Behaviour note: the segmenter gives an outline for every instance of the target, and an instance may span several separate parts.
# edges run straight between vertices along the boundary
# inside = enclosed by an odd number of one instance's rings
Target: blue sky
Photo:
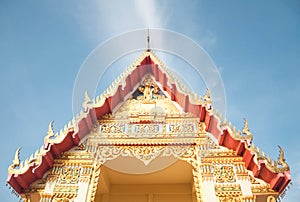
[[[299,145],[300,139],[298,130],[300,106],[300,82],[298,78],[300,73],[300,2],[296,0],[280,1],[177,1],[109,1],[90,1],[83,3],[77,0],[59,1],[55,0],[33,1],[21,1],[1,0],[0,5],[0,91],[2,95],[0,100],[1,108],[1,141],[0,152],[1,156],[0,185],[0,196],[3,201],[17,201],[5,185],[7,170],[18,147],[22,145],[21,158],[27,157],[41,146],[50,121],[54,120],[54,129],[57,131],[72,118],[72,97],[73,87],[78,70],[86,57],[96,46],[107,39],[124,32],[142,28],[163,28],[179,32],[188,36],[198,43],[207,51],[220,71],[225,86],[227,101],[227,119],[239,128],[243,126],[243,116],[249,119],[249,126],[254,136],[254,142],[275,160],[278,155],[277,145],[280,144],[285,150],[287,160],[291,167],[294,186],[288,192],[284,201],[298,201],[300,190],[300,156]]]

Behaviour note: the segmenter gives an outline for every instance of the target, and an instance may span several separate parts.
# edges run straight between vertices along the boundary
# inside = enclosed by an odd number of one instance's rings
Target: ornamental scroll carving
[[[120,156],[127,156],[134,157],[138,159],[147,165],[153,160],[159,156],[164,157],[168,157],[172,156],[181,160],[185,161],[190,164],[193,168],[193,176],[195,183],[195,189],[197,201],[201,201],[202,196],[201,195],[201,186],[199,182],[200,172],[199,166],[199,162],[196,156],[199,154],[199,150],[197,146],[161,146],[157,145],[153,146],[147,145],[149,146],[98,146],[96,151],[97,159],[97,164],[101,165],[105,163],[106,161],[115,159]],[[92,193],[91,198],[95,197]],[[95,187],[96,185],[97,179],[95,183]]]
[[[66,197],[63,198],[54,198],[53,201],[56,202],[70,202],[75,201]]]
[[[215,166],[214,170],[214,174],[216,178],[216,182],[219,183],[231,183],[236,182],[235,175],[234,171],[233,166],[225,165],[226,166],[221,165],[223,166]]]
[[[100,127],[100,131],[98,132],[103,133],[124,133],[125,131],[125,124],[102,124]]]
[[[136,124],[134,128],[134,132],[138,134],[145,134],[145,135],[149,134],[153,134],[161,132],[161,126],[158,124]]]
[[[59,183],[62,184],[77,184],[79,180],[80,172],[81,168],[79,167],[62,167],[60,171]]]
[[[166,138],[175,137],[187,137],[196,136],[197,132],[203,132],[201,127],[197,128],[197,125],[201,125],[194,121],[189,121],[191,122],[183,123],[161,124],[133,124],[113,122],[114,123],[101,123],[99,129],[99,136],[112,139],[115,138],[139,138],[160,137],[168,137]]]
[[[241,201],[243,200],[238,197],[224,196],[226,197],[219,197],[219,201],[222,202],[243,202]]]
[[[195,127],[195,125],[191,123],[184,124],[180,123],[176,123],[178,124],[169,124],[169,132],[174,133],[191,133],[196,132]]]
[[[137,158],[138,159],[144,163],[145,165],[149,165],[153,160],[159,156],[165,157],[172,156],[176,157],[177,158],[182,156],[183,157],[187,152],[191,152],[190,148],[186,146],[109,146],[105,147],[98,147],[97,152],[98,158],[97,156],[98,162],[103,165],[106,161],[115,159],[120,156],[128,157],[128,156]]]

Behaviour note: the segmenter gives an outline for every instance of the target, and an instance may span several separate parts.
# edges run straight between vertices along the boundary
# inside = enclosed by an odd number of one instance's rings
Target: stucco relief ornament
[[[159,147],[157,146],[144,146],[142,147],[128,147],[124,148],[123,153],[128,154],[135,157],[144,163],[146,166],[150,164],[150,162],[157,158],[160,154],[163,149],[164,151],[164,146]]]
[[[53,201],[56,202],[70,202],[74,201],[65,197],[63,198],[54,198]]]
[[[144,103],[152,103],[156,102],[153,100],[157,99],[165,97],[164,96],[158,86],[155,81],[154,82],[150,75],[146,75],[144,80],[142,81],[140,86],[138,87],[138,91],[142,94],[137,97],[137,100],[141,100]]]
[[[148,165],[155,159],[160,156],[164,157],[168,157],[172,156],[176,158],[182,157],[184,159],[190,158],[194,153],[190,151],[190,147],[184,146],[112,146],[108,147],[99,147],[97,151],[98,158],[98,162],[102,164],[104,164],[106,161],[115,159],[120,156],[126,157],[131,156],[129,157],[134,157],[142,162],[147,166]]]

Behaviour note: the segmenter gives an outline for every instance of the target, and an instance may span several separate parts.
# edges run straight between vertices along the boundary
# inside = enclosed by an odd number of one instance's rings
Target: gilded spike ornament
[[[244,120],[244,127],[242,131],[243,133],[244,134],[252,138],[252,134],[249,129],[248,125],[248,121],[245,117]]]
[[[210,104],[212,103],[210,92],[210,90],[211,89],[207,88],[207,91],[204,97],[204,101]]]
[[[48,128],[48,130],[47,134],[44,138],[44,144],[47,144],[49,142],[50,138],[54,137],[55,135],[54,134],[53,125],[54,121],[52,121],[54,120],[50,121]]]
[[[20,153],[21,147],[20,147],[16,150],[13,162],[9,167],[8,169],[8,173],[13,173],[15,168],[20,166]]]
[[[277,163],[282,166],[282,169],[286,170],[290,170],[289,166],[286,162],[286,160],[284,156],[284,152],[281,146],[279,145],[278,144],[279,149],[279,153],[280,151]]]
[[[251,132],[250,131],[248,124],[248,120],[245,118],[244,119],[244,126],[242,132],[239,131],[237,135],[238,137],[238,139],[244,140],[248,140],[252,141],[253,136]],[[245,135],[241,135],[241,133],[243,134]]]
[[[88,91],[85,91],[85,98],[83,104],[82,102],[82,107],[86,109],[91,107],[93,103],[93,102],[90,98],[88,94]]]

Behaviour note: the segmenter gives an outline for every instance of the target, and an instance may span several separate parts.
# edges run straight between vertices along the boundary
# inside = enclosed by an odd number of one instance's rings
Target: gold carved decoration
[[[202,163],[214,158],[214,162],[230,164],[234,161],[242,161],[233,151],[223,150],[213,143],[208,142],[204,144],[200,141],[198,135],[192,142],[193,146],[162,146],[160,137],[168,138],[172,141],[170,137],[178,137],[173,134],[175,134],[182,139],[182,143],[187,143],[187,135],[193,133],[205,133],[205,123],[199,123],[195,121],[194,115],[181,111],[174,102],[160,94],[158,86],[151,77],[146,75],[141,87],[139,90],[144,94],[138,98],[126,101],[118,110],[104,116],[99,121],[100,127],[96,135],[114,138],[122,138],[126,137],[129,141],[124,144],[124,139],[120,140],[119,146],[111,146],[102,145],[98,142],[94,141],[92,146],[87,144],[86,147],[90,153],[79,156],[70,155],[66,157],[73,160],[72,166],[58,167],[58,173],[52,173],[61,175],[58,177],[59,184],[54,190],[62,194],[53,199],[59,201],[71,201],[75,197],[74,190],[78,188],[77,184],[83,171],[78,167],[74,167],[78,158],[87,158],[95,154],[97,159],[91,158],[94,162],[93,172],[87,201],[94,201],[101,168],[102,164],[119,156],[131,156],[139,159],[146,165],[159,156],[172,156],[185,161],[192,165],[197,200],[201,202],[201,197],[202,169],[206,169],[205,174],[212,176],[213,171],[216,178],[216,182],[221,186],[225,183],[236,183],[234,168],[228,165],[218,165],[213,169],[209,167],[200,167]],[[60,142],[70,130],[78,131],[78,122],[87,115],[86,111],[80,113],[62,129],[58,135],[54,135],[53,126],[53,121],[50,122],[47,134],[44,139],[44,145],[31,156],[29,160],[27,158],[24,163],[20,163],[19,157],[20,149],[16,151],[13,163],[9,168],[9,174],[22,174],[23,171],[29,168],[30,163],[40,164],[41,158],[47,151],[46,144]],[[169,81],[168,85],[175,83],[179,90],[187,95],[192,104],[204,105],[209,112],[212,112],[211,107],[212,102],[209,88],[203,99],[194,94],[190,94],[188,89],[181,83],[176,75],[167,69],[150,50],[139,59],[144,58],[146,54],[151,56],[157,64],[161,65],[162,72],[167,74]],[[129,67],[124,74],[115,81],[103,94],[92,100],[85,94],[84,108],[101,107],[107,97],[113,95],[121,84],[125,87],[125,79],[137,66],[138,62],[134,65]],[[253,144],[251,148],[245,147],[255,153],[255,159],[261,159],[267,161],[267,166],[276,172],[283,172],[289,170],[289,166],[285,163],[284,152],[279,145],[280,154],[276,163],[268,158]],[[246,118],[242,132],[233,129],[230,133],[235,139],[244,140],[252,140],[252,135],[249,129]],[[223,189],[222,193],[231,193],[228,195],[218,195],[220,201],[242,201],[237,197],[242,195],[235,190],[227,190]],[[161,142],[147,144],[155,134]],[[135,139],[130,140],[133,135],[142,139],[144,138],[146,143],[142,144]],[[146,120],[152,124],[131,124]],[[85,149],[84,145],[81,145],[76,149],[81,150]],[[240,173],[237,166],[236,168],[237,175]],[[122,124],[115,120],[123,120]],[[64,185],[71,184],[72,188]],[[203,155],[205,150],[210,151]],[[268,190],[258,188],[262,191]],[[233,192],[239,194],[234,196]],[[199,150],[201,150],[201,160]],[[90,174],[86,174],[87,179]],[[194,122],[190,120],[194,118]],[[131,146],[123,146],[127,144]],[[226,120],[224,124],[226,126]]]
[[[145,77],[145,79],[140,83],[142,84],[138,87],[138,91],[143,95],[138,96],[137,99],[142,101],[144,103],[155,103],[155,99],[162,98],[164,98],[164,96],[161,92],[157,84],[153,80],[149,74],[148,73]]]
[[[201,190],[202,178],[201,171],[199,167],[199,161],[198,156],[200,152],[197,146],[193,147],[190,147],[182,154],[176,157],[179,159],[183,160],[192,165],[193,169],[193,173],[194,185],[196,196],[198,202],[202,201],[202,194]]]
[[[94,201],[95,199],[98,183],[100,175],[101,170],[101,166],[102,164],[97,161],[96,160],[93,166],[93,173],[92,175],[90,187],[87,198],[87,201]]]
[[[134,126],[135,131],[134,132],[138,134],[143,134],[147,136],[149,134],[155,134],[159,132],[160,132],[160,125],[158,124],[135,124]]]
[[[169,156],[179,157],[180,156],[184,156],[185,152],[189,150],[187,146],[108,146],[104,147],[100,146],[97,151],[98,158],[98,162],[102,164],[109,160],[112,160],[120,156],[129,156],[134,157],[138,159],[144,163],[145,165],[149,165],[149,163],[159,156],[161,156],[160,155],[164,157]]]
[[[104,122],[100,122],[99,134],[95,133],[93,137],[97,137],[112,139],[140,138],[141,139],[158,137],[161,138],[170,138],[174,137],[174,138],[178,137],[182,138],[186,137],[190,138],[191,137],[198,137],[202,133],[204,133],[205,127],[204,123],[199,123],[193,118],[188,118],[186,123],[182,123],[178,122],[166,123],[159,123],[135,124],[125,123],[122,121],[107,120]],[[199,126],[197,131],[197,125]]]
[[[88,94],[88,91],[85,91],[85,98],[83,104],[82,102],[82,107],[85,109],[91,108],[92,107],[94,103],[90,98]]]
[[[244,119],[244,129],[243,127],[242,133],[249,137],[250,140],[250,136],[252,140],[252,134],[249,129],[248,125],[248,121],[245,117]]]
[[[286,162],[286,160],[284,156],[284,152],[281,146],[279,144],[278,146],[280,151],[278,152],[280,152],[277,163],[282,166],[282,169],[286,170],[290,170],[289,166]]]
[[[55,136],[53,128],[53,121],[54,123],[53,119],[49,124],[48,129],[48,133],[47,134],[44,138],[44,142],[45,146],[49,141],[51,137],[52,138]]]
[[[100,132],[103,133],[121,133],[125,132],[125,125],[123,124],[107,124],[103,123],[105,124],[101,124],[100,128]]]
[[[244,122],[244,127],[242,131],[237,131],[236,127],[232,127],[231,123],[228,124],[227,120],[221,120],[221,126],[228,126],[230,130],[231,129],[230,133],[234,139],[239,140],[246,140],[245,145],[247,149],[256,154],[254,159],[258,165],[258,160],[263,160],[266,162],[266,166],[272,171],[276,173],[281,173],[287,171],[291,170],[290,169],[284,157],[284,153],[283,149],[279,146],[279,151],[280,153],[277,161],[272,160],[270,157],[266,157],[266,154],[253,144],[254,143],[251,144],[253,136],[249,129],[248,122],[248,121],[245,117]]]
[[[71,202],[72,200],[68,198],[64,197],[65,198],[54,198],[53,201],[56,202]]]
[[[203,99],[204,99],[204,101],[210,104],[212,103],[211,97],[210,94],[210,89],[207,88],[207,91]]]
[[[276,202],[276,198],[273,196],[268,196],[267,201],[268,202]]]
[[[60,184],[77,184],[79,180],[80,172],[81,168],[79,167],[62,167],[61,169],[59,181]]]
[[[157,145],[153,146],[150,145],[146,146],[98,146],[96,153],[97,157],[96,158],[96,163],[94,167],[94,170],[91,182],[92,184],[91,190],[89,193],[88,200],[93,201],[96,193],[97,185],[100,174],[101,166],[103,164],[107,161],[117,158],[119,156],[129,156],[134,157],[142,161],[146,165],[147,165],[158,156],[166,157],[167,156],[172,156],[181,160],[183,160],[192,165],[193,169],[193,173],[195,189],[196,193],[197,201],[201,201],[202,196],[201,195],[201,176],[199,166],[199,160],[197,160],[197,156],[199,152],[196,146],[161,146]]]
[[[248,121],[245,117],[244,120],[244,127],[242,131],[242,133],[239,129],[237,133],[236,129],[237,131],[236,127],[233,127],[233,130],[232,127],[229,128],[231,128],[233,137],[238,140],[249,140],[249,144],[252,141],[253,137],[253,136],[249,129],[248,125]],[[231,126],[231,124],[229,125]]]
[[[198,132],[203,133],[207,132],[205,131],[206,127],[206,126],[204,122],[199,122],[198,127]]]
[[[242,202],[243,200],[239,197],[226,196],[224,197],[219,197],[219,202]]]
[[[194,124],[193,124],[178,123],[174,124],[169,124],[169,132],[174,133],[191,133],[195,132]]]
[[[216,166],[215,166],[214,170],[214,174],[216,178],[216,182],[219,183],[232,183],[236,182],[235,175],[234,171],[233,166],[226,165],[218,166],[220,165]]]
[[[15,168],[19,166],[20,166],[20,153],[21,147],[20,147],[16,150],[15,155],[13,162],[9,167],[8,169],[8,173],[11,174],[13,173]]]
[[[106,115],[105,114],[103,118],[108,119],[106,118],[115,119],[125,119],[130,118],[131,123],[132,122],[137,122],[141,119],[146,118],[143,116],[150,116],[147,118],[151,118],[154,121],[160,122],[164,121],[164,117],[169,116],[182,116],[190,113],[185,113],[179,110],[170,99],[163,96],[159,96],[149,101],[145,101],[140,99],[130,99],[124,102],[120,108],[112,114],[108,116]]]
[[[251,151],[254,152],[256,157],[255,158],[256,162],[258,162],[258,160],[263,160],[266,162],[266,166],[271,170],[276,173],[288,171],[290,170],[289,166],[285,161],[284,153],[283,149],[279,146],[279,155],[278,160],[277,162],[273,160],[269,157],[266,157],[265,153],[263,152],[257,147],[256,147],[252,142],[251,147],[247,148]],[[278,166],[279,165],[281,166]]]
[[[77,148],[74,149],[77,151],[82,151],[86,150],[86,147],[84,143],[82,143],[78,145]]]

